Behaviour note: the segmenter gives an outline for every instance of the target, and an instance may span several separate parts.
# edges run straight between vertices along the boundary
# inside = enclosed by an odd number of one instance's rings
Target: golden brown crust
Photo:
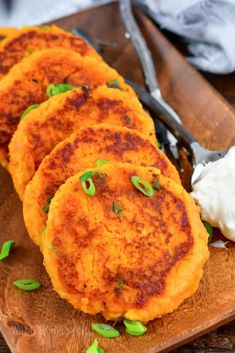
[[[100,312],[108,319],[115,319],[123,317],[133,320],[148,321],[172,311],[178,307],[183,300],[196,291],[202,274],[202,267],[208,258],[207,233],[200,220],[199,211],[191,198],[180,185],[160,175],[161,191],[156,191],[153,197],[146,197],[134,187],[130,180],[131,176],[137,175],[151,184],[153,180],[159,173],[158,169],[119,164],[112,164],[95,169],[96,174],[92,177],[96,188],[96,194],[92,197],[84,194],[78,174],[68,179],[52,199],[46,231],[43,237],[43,245],[44,263],[56,291],[76,307],[88,313],[94,314]],[[114,214],[112,206],[113,202],[117,202],[122,208],[121,214]]]
[[[17,34],[18,33],[18,29],[13,27],[1,27],[0,30],[0,41],[1,41],[11,36],[13,36]]]
[[[118,79],[123,90],[126,90],[133,95],[133,91],[129,86],[125,84],[123,79],[118,73],[103,62],[87,56],[83,57],[79,54],[66,49],[49,49],[36,52],[29,57],[24,59],[13,67],[10,71],[0,82],[0,93],[1,97],[0,106],[0,149],[7,159],[5,151],[7,145],[18,124],[20,116],[31,104],[40,103],[47,100],[46,89],[49,83],[59,84],[65,82],[75,86],[86,85],[93,87],[98,86],[114,79]]]
[[[20,30],[13,29],[8,31],[4,31],[0,29],[0,33],[7,35],[6,39],[0,43],[0,79],[7,74],[10,69],[24,58],[30,55],[35,51],[50,48],[61,48],[70,49],[84,56],[86,55],[94,57],[101,60],[101,59],[94,49],[78,36],[73,35],[70,33],[65,31],[60,28],[53,25],[54,26],[32,27],[24,28]]]
[[[12,176],[15,188],[21,199],[23,196],[25,188],[43,159],[58,143],[80,128],[96,124],[105,123],[135,129],[143,134],[154,143],[156,143],[155,131],[153,122],[149,115],[144,111],[138,100],[134,95],[130,97],[129,93],[117,89],[109,88],[105,85],[93,90],[80,88],[51,98],[39,107],[28,114],[19,125],[15,133],[9,146],[10,158],[10,162],[8,168]]]
[[[136,165],[153,166],[161,170],[162,174],[171,178],[180,184],[180,180],[177,171],[162,152],[147,140],[148,139],[134,130],[103,124],[81,129],[59,144],[55,148],[42,162],[38,170],[31,181],[26,188],[24,199],[24,218],[27,230],[32,239],[37,245],[41,245],[41,231],[46,224],[47,214],[42,209],[47,203],[48,198],[54,194],[67,178],[86,168],[95,168],[97,160],[102,159],[110,161],[128,162]]]

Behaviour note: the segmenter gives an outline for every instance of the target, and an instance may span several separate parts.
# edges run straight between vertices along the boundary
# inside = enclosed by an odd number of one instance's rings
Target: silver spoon
[[[130,0],[119,0],[120,7],[120,11],[122,19],[129,37],[131,40],[140,61],[146,81],[147,86],[149,87],[150,93],[142,87],[130,81],[130,83],[140,99],[142,103],[150,107],[153,112],[161,112],[159,118],[167,127],[176,138],[179,141],[188,149],[192,157],[194,167],[199,164],[207,164],[208,162],[212,162],[224,157],[227,151],[213,151],[206,149],[199,144],[179,121],[182,121],[177,114],[162,97],[150,50],[149,49],[144,38],[141,33],[133,14]]]

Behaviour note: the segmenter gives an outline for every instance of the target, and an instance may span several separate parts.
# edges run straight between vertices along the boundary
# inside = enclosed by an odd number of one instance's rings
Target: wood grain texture
[[[1,330],[13,353],[84,353],[89,345],[97,336],[90,328],[91,322],[100,321],[101,317],[92,317],[75,310],[67,303],[59,298],[53,290],[49,279],[42,265],[42,257],[37,247],[30,241],[23,223],[22,206],[13,189],[11,180],[7,172],[1,169],[0,174],[0,221],[1,243],[12,238],[17,244],[10,257],[0,263],[0,320]],[[138,338],[126,335],[121,324],[117,325],[123,335],[114,341],[99,338],[100,344],[106,353],[132,353],[136,352],[147,353],[155,353],[165,350],[173,349],[215,327],[235,318],[235,245],[230,245],[228,251],[211,249],[211,257],[205,269],[205,273],[199,289],[195,295],[186,301],[178,310],[162,319],[149,323],[147,334]],[[219,94],[193,69],[185,61],[182,57],[154,26],[142,16],[138,17],[153,54],[159,75],[161,87],[164,95],[171,105],[176,109],[191,132],[206,146],[212,148],[225,148],[235,142],[235,116],[233,110]],[[125,38],[116,3],[84,12],[56,22],[67,29],[80,26],[96,37],[116,43],[116,47],[111,51],[105,52],[106,61],[119,70],[122,74],[139,82],[143,80],[140,68],[131,46]],[[41,289],[31,293],[18,290],[12,286],[12,280],[24,277],[38,278],[43,285]]]
[[[192,342],[172,351],[172,353],[193,353],[191,352],[198,353],[235,353],[235,321],[232,323],[230,323],[219,328],[193,341]],[[0,334],[0,353],[11,353],[3,337]]]

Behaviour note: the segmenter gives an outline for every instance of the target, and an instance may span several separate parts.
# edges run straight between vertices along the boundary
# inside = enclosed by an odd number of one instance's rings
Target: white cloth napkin
[[[51,21],[58,18],[66,16],[81,10],[88,7],[98,5],[104,3],[110,2],[112,0],[42,0],[38,1],[32,0],[11,0],[11,6],[6,4],[7,0],[0,0],[0,27],[12,27],[21,27],[25,25],[35,25]]]
[[[188,59],[191,63],[200,69],[206,71],[219,74],[230,73],[235,70],[235,0],[145,0],[140,1],[150,8],[156,21],[160,26],[184,37],[188,43],[188,48],[191,55]]]
[[[156,21],[162,27],[178,34],[185,38],[188,42],[188,48],[191,55],[188,60],[199,69],[215,73],[229,73],[235,70],[235,0],[137,0],[141,3],[149,7]],[[38,1],[26,0],[12,0],[13,7],[10,12],[4,7],[4,2],[0,0],[0,26],[18,26],[43,23],[75,12],[89,6],[105,2],[109,2],[109,0],[42,0]]]

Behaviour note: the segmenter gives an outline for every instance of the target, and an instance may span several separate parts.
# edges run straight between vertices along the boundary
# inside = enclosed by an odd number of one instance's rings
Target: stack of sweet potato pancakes
[[[55,290],[75,307],[89,314],[102,313],[106,319],[125,318],[147,322],[174,310],[197,289],[202,275],[202,268],[208,257],[207,241],[208,235],[200,219],[199,210],[190,196],[182,187],[177,171],[157,145],[152,119],[141,105],[132,89],[117,72],[106,64],[93,48],[80,38],[54,26],[24,28],[20,30],[12,30],[0,43],[0,162],[11,174],[16,191],[23,202],[24,219],[30,237],[40,248],[44,257],[44,263]]]

